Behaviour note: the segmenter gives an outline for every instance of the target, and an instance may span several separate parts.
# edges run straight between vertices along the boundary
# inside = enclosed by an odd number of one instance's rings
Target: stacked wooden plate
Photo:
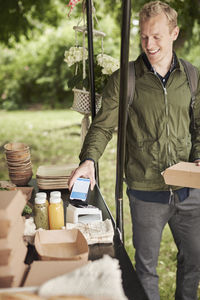
[[[4,146],[9,174],[10,179],[13,183],[17,185],[22,186],[26,185],[30,180],[32,177],[32,166],[30,156],[30,151],[29,146],[28,146],[23,143],[9,143],[5,145]]]
[[[40,166],[37,170],[36,176],[37,182],[39,189],[51,190],[52,189],[67,189],[68,187],[68,181],[72,171],[77,168],[77,164],[68,164],[66,165],[56,165]]]

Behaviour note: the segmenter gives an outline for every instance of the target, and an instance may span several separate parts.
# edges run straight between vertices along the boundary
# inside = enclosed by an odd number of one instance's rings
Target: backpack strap
[[[132,62],[129,62],[129,67],[128,84],[128,104],[127,113],[132,102],[134,97],[135,87],[135,72],[134,61],[130,61]]]
[[[187,78],[191,94],[190,112],[191,120],[192,120],[191,124],[194,129],[196,128],[195,123],[194,114],[194,110],[193,112],[195,101],[198,84],[199,75],[197,69],[190,63],[189,62],[182,59],[180,59],[181,62],[184,68]]]
[[[181,62],[184,68],[187,78],[190,89],[191,95],[191,108],[193,109],[195,103],[195,99],[198,85],[198,73],[197,68],[196,68],[190,63],[189,62],[182,59],[180,59]]]

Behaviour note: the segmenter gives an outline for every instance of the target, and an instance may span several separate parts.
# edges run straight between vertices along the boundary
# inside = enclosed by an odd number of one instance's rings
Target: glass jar
[[[41,228],[48,230],[49,228],[48,211],[48,207],[46,203],[46,198],[40,198],[36,197],[35,199],[34,210],[34,220],[36,227],[36,229]]]
[[[49,209],[48,207],[49,215],[49,225],[50,229],[62,229],[62,228],[64,225],[64,215],[63,202],[61,198],[62,197],[59,197],[51,196],[50,200]]]

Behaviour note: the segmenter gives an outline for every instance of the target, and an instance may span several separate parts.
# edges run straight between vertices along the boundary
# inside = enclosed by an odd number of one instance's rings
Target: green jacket
[[[125,175],[127,184],[129,188],[147,191],[169,190],[169,186],[166,185],[161,174],[166,168],[181,161],[193,161],[197,158],[200,158],[200,81],[198,84],[198,90],[194,108],[195,128],[191,128],[190,109],[191,96],[185,72],[183,67],[179,60],[176,68],[170,75],[165,88],[163,86],[159,78],[146,67],[141,56],[139,56],[135,63],[136,82],[134,98],[128,113],[126,140]],[[83,145],[80,155],[80,160],[90,158],[97,162],[104,150],[118,124],[119,81],[119,71],[117,71],[111,76],[103,94],[102,106],[91,125]],[[174,190],[179,187],[173,187]]]

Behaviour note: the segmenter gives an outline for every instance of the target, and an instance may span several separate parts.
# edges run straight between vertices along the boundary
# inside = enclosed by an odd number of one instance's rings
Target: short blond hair
[[[162,13],[164,13],[166,16],[168,20],[169,27],[170,33],[177,25],[177,17],[178,15],[176,11],[171,7],[167,4],[163,2],[159,1],[152,1],[145,4],[140,11],[139,16],[139,23],[140,25],[147,20],[152,17],[154,17]]]

